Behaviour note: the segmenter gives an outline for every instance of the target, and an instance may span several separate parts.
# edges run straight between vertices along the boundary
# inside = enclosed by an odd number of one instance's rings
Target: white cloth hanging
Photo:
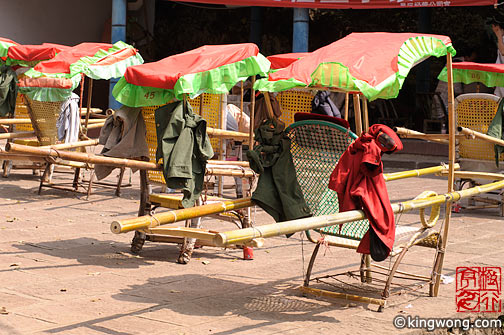
[[[56,124],[58,135],[58,140],[63,141],[63,139],[65,143],[70,143],[75,142],[79,140],[80,121],[79,104],[79,97],[76,93],[72,93],[71,97],[64,101],[61,106],[61,110]]]

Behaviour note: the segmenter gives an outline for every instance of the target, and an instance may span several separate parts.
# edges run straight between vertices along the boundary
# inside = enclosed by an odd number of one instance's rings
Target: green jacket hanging
[[[250,162],[250,167],[260,175],[256,189],[252,195],[252,199],[264,210],[278,222],[296,219],[311,216],[310,210],[306,203],[301,189],[297,179],[295,169],[290,151],[290,139],[284,135],[284,124],[276,120],[268,120],[263,122],[255,132],[255,140],[258,144],[254,146],[254,150],[249,150],[246,155]]]
[[[490,124],[487,133],[487,135],[500,139],[504,140],[503,125],[504,117],[503,119],[504,99],[501,98],[498,106],[496,114],[494,118]],[[500,156],[504,151],[504,146],[496,144],[494,146],[496,166],[499,167],[499,160]]]
[[[213,157],[214,153],[208,136],[206,132],[206,121],[200,116],[194,113],[188,102],[185,109],[182,102],[175,102],[158,108],[155,112],[155,116],[157,139],[158,144],[156,154],[156,162],[163,158],[163,173],[166,184],[169,188],[182,189],[184,196],[182,202],[184,208],[192,207],[203,190],[204,177],[207,160]]]
[[[10,66],[1,66],[0,69],[0,117],[13,116],[16,104],[17,92],[17,82],[18,82],[16,74],[11,68]]]

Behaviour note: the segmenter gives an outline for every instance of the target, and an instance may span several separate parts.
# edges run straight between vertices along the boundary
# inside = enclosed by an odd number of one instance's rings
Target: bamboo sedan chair
[[[457,126],[469,129],[483,134],[487,133],[489,126],[496,114],[500,98],[492,94],[480,93],[470,93],[460,95],[455,98],[455,107]],[[494,144],[482,139],[468,137],[459,139],[457,150],[459,163],[464,171],[476,171],[492,173],[498,173],[503,169],[496,166],[495,159]],[[500,193],[496,196],[500,198],[475,196],[468,199],[468,206],[459,206],[467,209],[490,208],[499,208],[501,216],[504,216],[504,195]],[[456,179],[456,185],[457,189],[462,189],[467,186],[472,187],[482,184],[482,179],[463,177]],[[498,159],[502,162],[504,157],[501,155]],[[454,208],[458,210],[458,206]]]
[[[176,193],[165,194],[166,186],[162,171],[140,170],[141,180],[141,199],[139,211],[139,216],[147,215],[160,207],[171,209],[182,209],[182,194]],[[188,251],[188,256],[179,260],[182,264],[190,261],[190,254],[194,245],[212,245],[201,241],[195,241],[159,233],[159,228],[157,232],[148,230],[142,232],[136,231],[131,246],[132,252],[137,253],[141,251],[145,241],[174,243],[182,245],[182,249]],[[202,94],[194,99],[188,99],[195,113],[200,114],[206,120],[209,127],[218,127],[223,123],[222,118],[224,114],[221,109],[223,97],[219,94]],[[232,175],[246,180],[248,186],[242,196],[249,197],[256,176],[252,170],[243,164],[237,165],[235,161],[224,165],[214,165],[210,160],[207,165],[206,180],[213,175],[213,169],[220,170],[224,173],[219,173],[219,178],[223,175]],[[149,161],[156,163],[157,138],[154,111],[161,106],[142,107],[142,113],[146,126],[147,131],[146,138],[149,150]],[[251,226],[250,208],[230,212],[226,212],[212,216],[218,219],[234,223],[240,228]],[[215,191],[213,185],[207,182],[204,186],[205,190],[197,205],[216,203],[226,200],[219,192],[223,185]],[[211,135],[212,146],[219,157],[222,157],[224,144],[222,139]],[[201,218],[186,221],[186,226],[199,229],[201,225]],[[153,193],[152,185],[162,186],[161,193]]]
[[[151,63],[130,67],[115,87],[113,93],[117,100],[127,106],[144,108],[144,115],[146,119],[154,119],[146,115],[146,108],[150,110],[152,116],[154,109],[171,101],[182,101],[186,103],[190,97],[216,95],[227,95],[233,86],[250,77],[254,79],[256,75],[267,73],[270,63],[260,54],[256,45],[249,43],[225,45],[207,45]],[[169,195],[157,196],[153,195],[147,198],[147,174],[143,171],[141,175],[142,194],[139,214],[142,215],[150,210],[150,203],[156,201],[164,207],[173,208],[179,208],[180,198],[176,199]],[[253,172],[244,164],[236,169],[232,169],[228,166],[218,168],[207,165],[206,176],[233,176],[249,178],[254,176]],[[136,231],[132,244],[132,252],[139,252],[148,236],[149,231]],[[187,241],[188,249],[183,245],[178,261],[185,264],[189,261],[192,250],[193,238],[183,240]],[[224,99],[219,98],[221,103],[211,104],[216,105],[218,112],[213,114],[221,121],[217,128],[224,128],[225,122]],[[194,103],[193,110],[199,108],[200,115],[210,123],[209,115],[205,115],[209,101],[204,101],[200,99],[199,103]],[[253,133],[245,134],[232,132],[241,136],[242,141],[245,137],[252,143]],[[173,241],[167,229],[166,236],[161,236],[164,241]],[[191,221],[191,227],[199,228],[199,220]],[[249,215],[241,222],[244,226],[250,224]],[[216,150],[223,159],[224,146],[220,145],[220,150]],[[212,129],[213,134],[227,132],[220,129]],[[255,96],[253,93],[251,104],[253,109]],[[224,137],[233,139],[234,135]],[[250,120],[253,125],[253,113]],[[227,165],[231,163],[218,161]],[[155,154],[152,149],[151,155]]]
[[[286,131],[287,136],[291,139],[291,152],[296,171],[296,175],[306,201],[312,212],[314,217],[338,213],[338,198],[336,192],[328,188],[329,178],[340,157],[357,136],[349,130],[335,124],[324,121],[312,120],[295,122]],[[314,232],[306,231],[307,237],[316,244],[307,269],[302,290],[307,293],[316,295],[342,298],[346,294],[310,287],[313,282],[331,285],[330,280],[342,275],[360,276],[362,283],[370,283],[374,280],[385,284],[380,297],[360,297],[359,301],[376,304],[382,308],[390,294],[390,289],[393,278],[398,272],[398,267],[409,249],[415,245],[437,249],[439,237],[439,231],[434,228],[426,227],[436,222],[426,222],[426,226],[417,227],[396,225],[395,245],[390,257],[397,256],[392,267],[387,268],[377,264],[375,271],[366,255],[362,255],[360,269],[353,271],[348,271],[342,274],[330,275],[319,277],[312,277],[316,258],[322,245],[327,245],[352,249],[357,249],[361,239],[369,228],[368,220],[362,220],[340,225],[326,227],[315,230],[322,238],[315,238]],[[428,276],[410,275],[404,272],[399,272],[402,277],[429,282],[433,287],[434,267]],[[373,278],[373,273],[380,277],[386,278]],[[429,294],[432,296],[432,287]]]

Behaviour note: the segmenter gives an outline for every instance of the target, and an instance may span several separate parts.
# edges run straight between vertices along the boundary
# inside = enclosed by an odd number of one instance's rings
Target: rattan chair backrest
[[[496,113],[498,105],[499,97],[491,94],[481,93],[460,94],[455,100],[455,109],[457,126],[465,127],[485,134],[488,132],[488,128]],[[495,160],[494,145],[488,142],[478,139],[466,139],[464,138],[459,140],[459,152],[460,158],[467,158],[481,160]],[[503,159],[501,155],[501,160]]]
[[[18,93],[16,101],[16,105],[14,114],[14,118],[21,119],[30,118],[27,107],[24,101],[24,99],[22,95]],[[15,131],[20,132],[24,132],[33,131],[33,128],[31,124],[19,124],[14,127]]]
[[[56,122],[59,116],[62,101],[52,102],[47,102],[32,100],[27,97],[26,99],[28,106],[28,111],[36,135],[39,141],[41,146],[50,145],[57,143],[57,131]]]
[[[313,99],[312,93],[308,91],[294,90],[290,90],[281,92],[277,96],[277,100],[279,103],[282,114],[279,118],[287,126],[291,125],[294,121],[294,114],[300,112],[311,112],[312,108],[311,104]]]
[[[220,128],[220,108],[222,100],[221,95],[217,94],[203,94],[194,99],[190,99],[188,100],[194,112],[202,116],[207,122],[207,127]],[[146,126],[147,133],[146,135],[146,139],[149,151],[149,160],[154,163],[156,159],[157,141],[154,111],[162,106],[158,105],[154,106],[142,107],[142,113]],[[149,181],[158,184],[165,184],[164,178],[161,171],[148,171],[148,177]],[[220,152],[220,140],[214,137],[211,141],[215,153]],[[203,96],[203,102],[201,105],[201,96]],[[200,108],[202,105],[202,113],[200,113]]]
[[[286,129],[286,134],[291,140],[291,152],[297,178],[302,190],[305,199],[312,212],[313,216],[317,216],[338,213],[338,202],[337,193],[328,188],[329,178],[338,161],[347,148],[357,137],[354,133],[338,125],[325,121],[307,120],[294,123]],[[368,220],[364,220],[345,224],[321,228],[316,230],[323,234],[347,238],[353,240],[360,240],[369,228]]]

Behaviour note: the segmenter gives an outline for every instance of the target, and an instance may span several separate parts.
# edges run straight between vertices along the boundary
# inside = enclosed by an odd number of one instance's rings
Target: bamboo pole
[[[364,131],[367,132],[369,128],[369,123],[368,108],[367,99],[364,95],[362,98],[363,108],[363,115]]]
[[[14,132],[12,133],[4,133],[0,134],[0,140],[5,139],[27,138],[28,138],[36,136],[34,132]]]
[[[252,79],[251,94],[250,115],[249,139],[249,149],[252,150],[254,145],[254,136],[255,108],[255,91],[254,87],[255,81],[255,76],[253,76]]]
[[[162,170],[162,165],[160,164],[130,159],[108,157],[96,155],[89,153],[84,153],[60,150],[49,148],[34,147],[10,143],[6,143],[6,151],[10,152],[19,153],[57,158],[79,162],[94,164],[99,164],[118,167],[124,167],[147,170]]]
[[[33,156],[18,154],[0,152],[0,159],[4,160],[21,161],[25,161],[38,162],[42,163],[46,162],[44,158],[39,156]]]
[[[241,120],[243,120],[244,106],[244,83],[242,80],[240,83],[240,114]]]
[[[31,119],[27,118],[21,118],[17,119],[13,118],[8,118],[6,119],[0,119],[0,124],[4,125],[23,124],[31,124]]]
[[[104,123],[104,122],[102,123],[97,123],[89,124],[86,129],[90,129],[99,128],[103,127]]]
[[[360,105],[360,99],[359,94],[354,94],[353,97],[354,105],[355,123],[356,129],[356,133],[359,137],[362,133],[362,119]]]
[[[201,93],[200,98],[199,111],[199,115],[202,116],[203,114],[204,98],[204,93]]]
[[[471,137],[476,138],[489,142],[503,146],[504,146],[504,140],[499,139],[467,128],[462,127],[458,127],[458,131],[463,134]]]
[[[419,169],[406,171],[402,171],[393,173],[382,174],[386,182],[391,181],[412,177],[415,177],[430,174],[447,172],[449,166],[442,165],[438,166]],[[454,169],[459,169],[460,165],[456,163]]]
[[[477,179],[498,180],[503,180],[504,178],[504,174],[492,173],[481,172],[467,171],[455,171],[454,174],[456,178],[471,179]],[[447,176],[449,171],[445,170],[438,173],[442,176]]]
[[[251,198],[242,198],[236,200],[226,201],[188,208],[170,211],[152,215],[153,216],[142,216],[129,219],[113,221],[110,228],[112,232],[117,234],[140,229],[153,228],[164,224],[187,220],[192,218],[210,215],[252,206],[252,202]]]
[[[365,213],[361,210],[353,210],[334,214],[288,221],[249,228],[242,229],[219,233],[214,241],[219,246],[225,246],[231,244],[244,244],[256,238],[265,238],[294,233],[301,231],[335,225],[365,219]],[[438,204],[446,203],[449,204],[453,201],[498,189],[504,188],[504,180],[463,190],[421,199],[415,199],[392,204],[392,209],[394,213],[402,213],[417,209],[426,208]]]
[[[103,111],[99,108],[90,108],[90,114],[99,114]],[[80,113],[81,117],[86,115],[87,113],[87,107],[86,109],[81,106],[79,110],[80,110]]]
[[[347,92],[345,93],[345,97],[344,114],[344,119],[348,121],[349,107],[349,96],[350,96],[349,92]]]
[[[87,140],[70,143],[64,143],[52,145],[45,146],[41,146],[38,148],[48,148],[61,150],[65,149],[81,147],[97,145],[99,141],[98,139],[93,139],[91,140]]]
[[[447,144],[449,143],[448,138],[449,138],[449,134],[427,134],[409,129],[401,127],[394,127],[394,131],[398,134],[403,138],[413,138],[422,139],[426,140],[440,143]]]
[[[243,167],[248,167],[250,166],[248,161],[233,161],[215,160],[208,160],[207,162],[207,166],[210,165],[231,165]]]
[[[447,56],[447,61],[446,65],[447,71],[448,95],[448,105],[449,141],[449,161],[448,184],[448,192],[452,192],[454,185],[454,177],[455,149],[455,139],[456,125],[454,103],[453,73],[452,70],[452,56],[448,51]],[[433,287],[431,285],[433,297],[438,295],[442,269],[443,269],[444,256],[446,251],[451,214],[452,201],[447,201],[446,208],[445,220],[442,234],[441,245],[438,250],[439,254],[439,258],[437,263],[433,272],[435,277]]]
[[[265,91],[263,92],[262,92],[264,96],[265,102],[267,109],[266,107],[267,113],[267,115],[270,120],[274,119],[274,113],[272,107],[270,98],[269,93],[270,92]]]
[[[139,229],[143,229],[149,227],[154,220],[159,225],[168,224],[187,219],[195,218],[201,216],[221,213],[220,209],[217,205],[217,212],[212,212],[212,210],[207,210],[207,206],[211,205],[203,205],[198,207],[203,210],[202,214],[196,211],[193,211],[194,207],[186,210],[190,210],[190,214],[184,213],[183,217],[179,212],[175,216],[171,215],[165,216],[159,216],[164,213],[154,215],[154,218],[150,216],[137,217],[132,219],[127,219],[113,222],[113,225],[119,225],[116,227],[127,227],[131,225],[139,226],[141,228],[113,228],[119,233]],[[414,176],[418,176],[442,171],[447,167],[441,166],[431,168],[427,168],[416,170],[400,172],[398,173],[384,174],[385,180],[390,181]],[[250,198],[239,199],[241,205],[241,201],[245,201],[247,205],[239,208],[252,206],[254,205]],[[196,215],[197,216],[187,216],[189,215]]]
[[[87,134],[89,117],[90,115],[91,106],[91,102],[93,87],[93,79],[91,78],[89,78],[88,90],[87,101],[87,107],[85,120],[84,127],[84,131],[85,131],[84,135],[86,135]]]
[[[343,293],[335,292],[324,290],[309,287],[305,286],[300,286],[299,289],[301,292],[313,295],[317,297],[323,297],[348,300],[369,304],[375,304],[386,308],[386,299],[380,299],[360,296]]]
[[[206,173],[207,175],[220,176],[231,176],[236,177],[249,178],[255,176],[255,173],[251,170],[238,169],[220,168],[208,168],[206,169]]]
[[[211,137],[216,137],[226,139],[234,139],[238,141],[242,141],[247,142],[249,139],[249,134],[241,132],[231,131],[213,128],[211,127],[207,127],[207,134]]]

